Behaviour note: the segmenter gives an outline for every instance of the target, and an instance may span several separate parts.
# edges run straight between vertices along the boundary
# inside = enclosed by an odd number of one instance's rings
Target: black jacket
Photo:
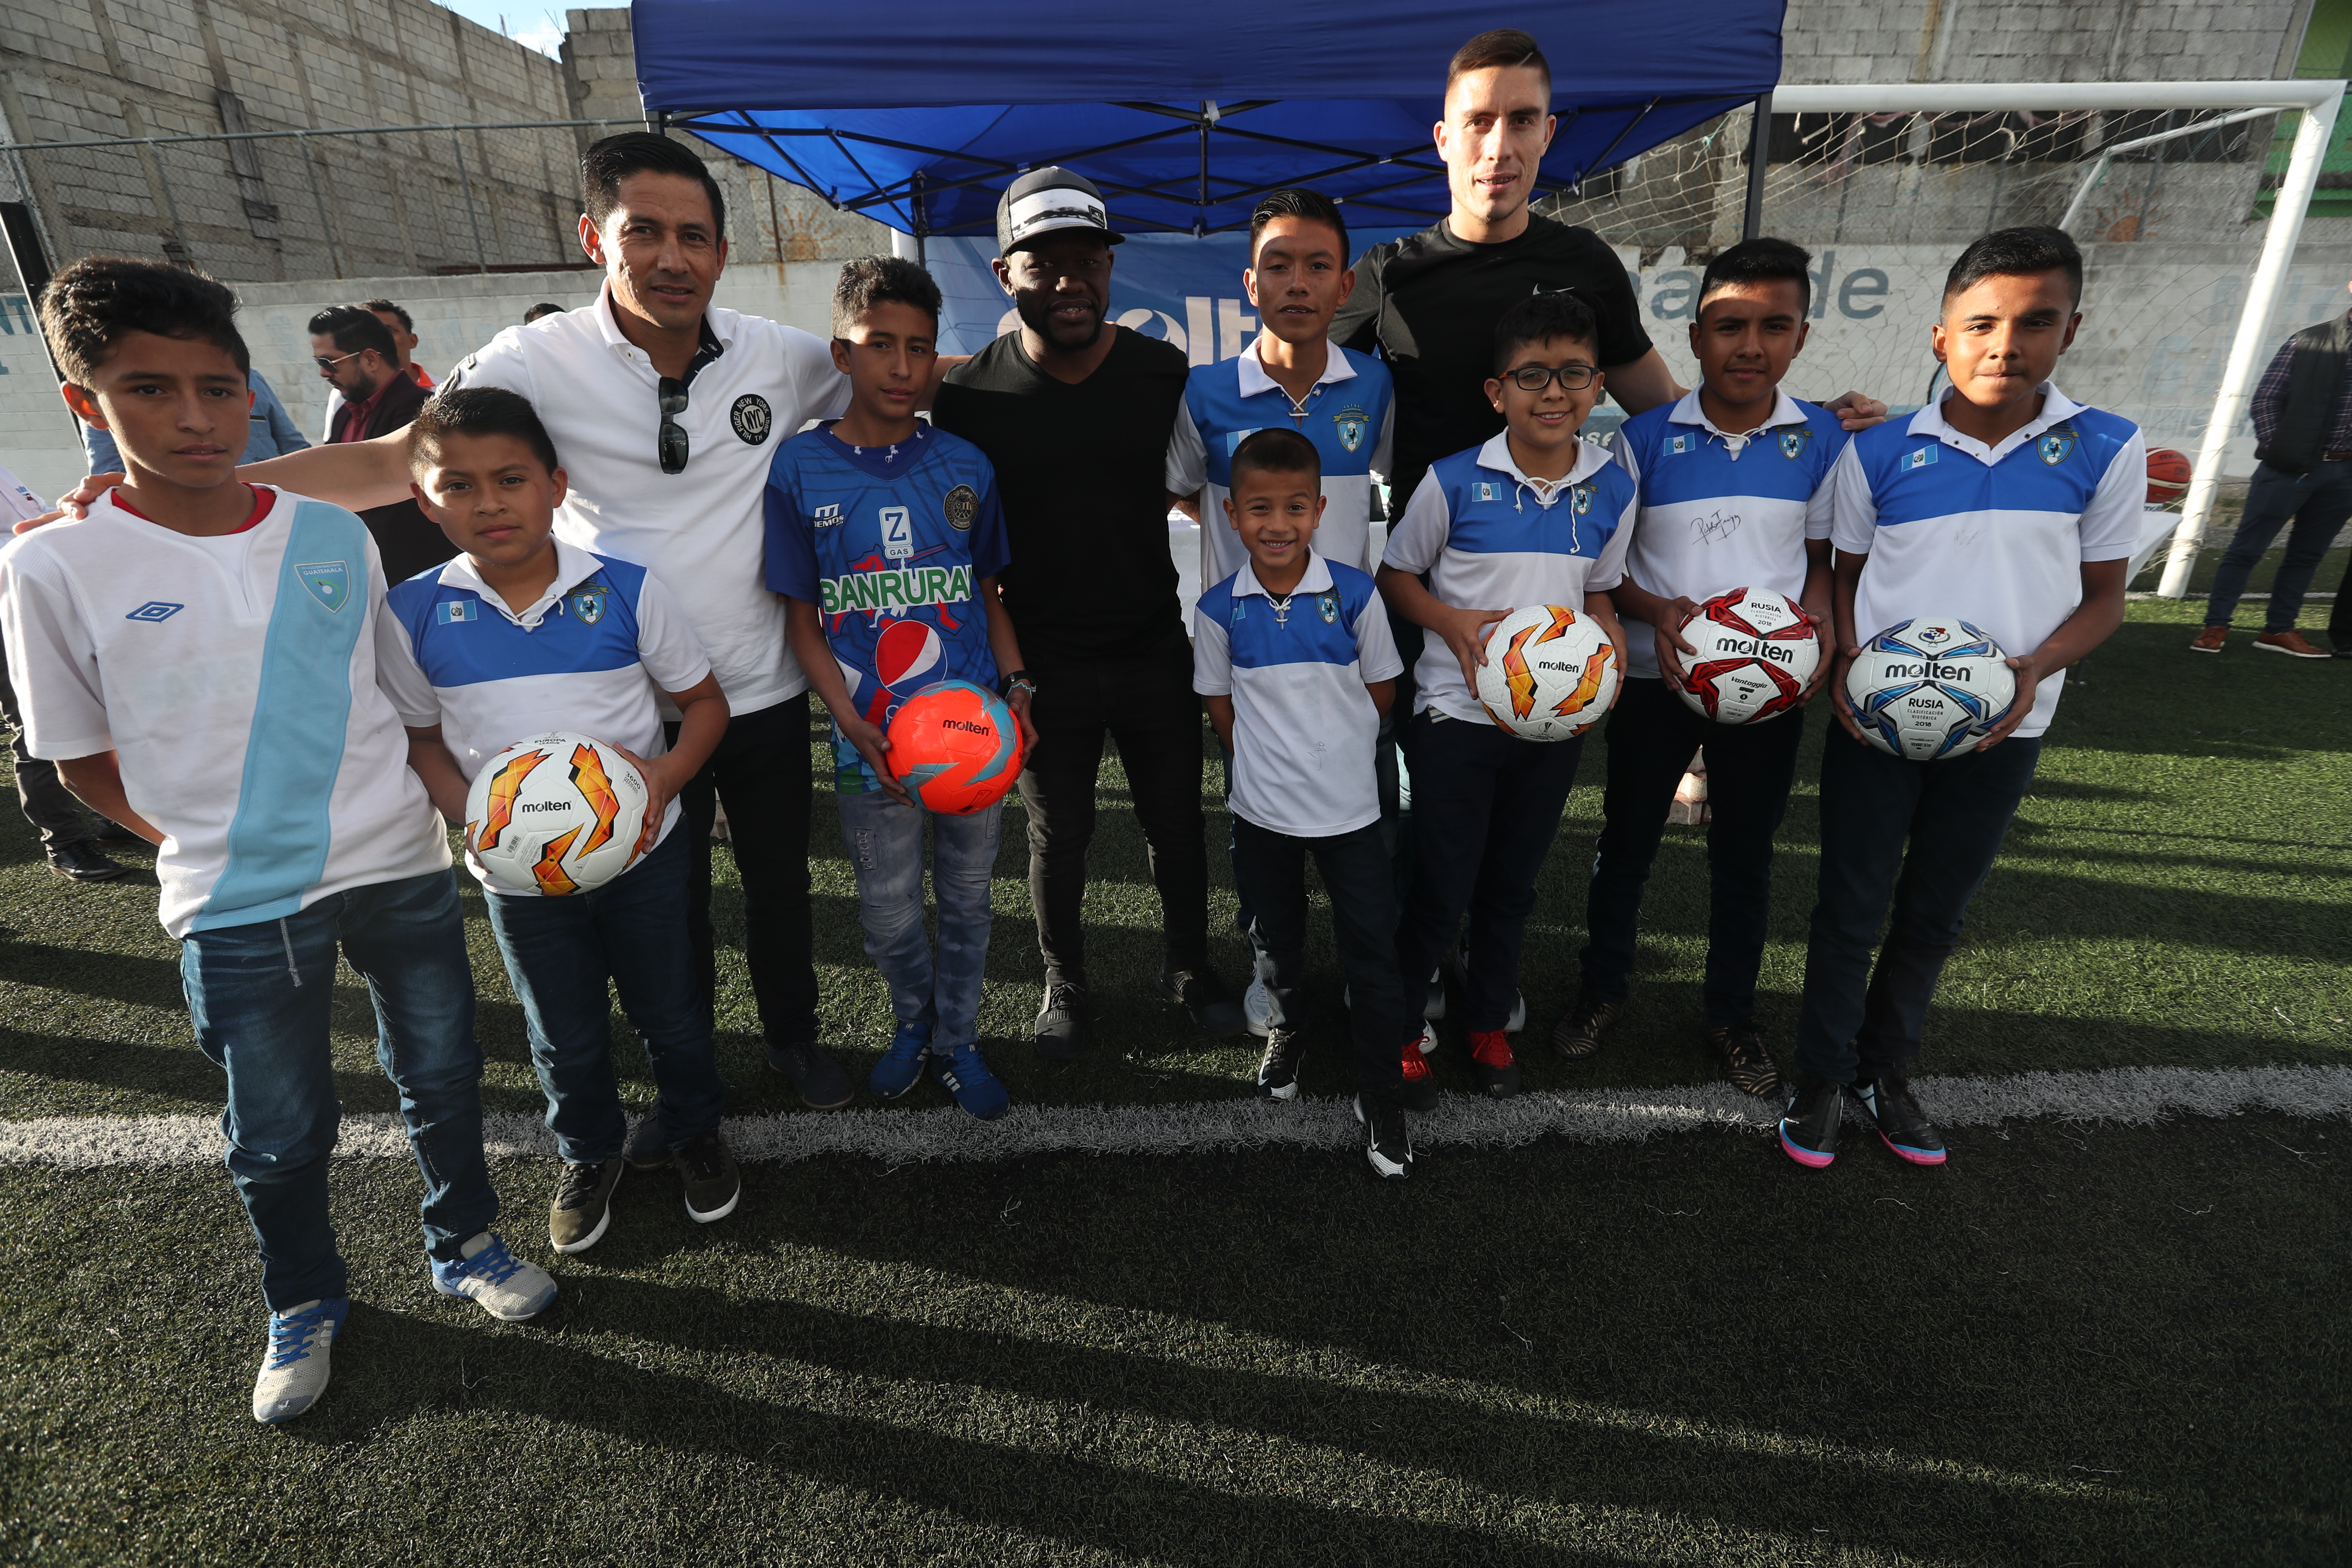
[[[360,514],[378,546],[387,588],[451,559],[458,552],[437,525],[425,516],[413,499],[366,510]],[[430,395],[405,374],[397,374],[371,410],[361,438],[373,438],[410,426]],[[336,415],[331,436],[339,442],[344,439],[355,409],[348,402]]]
[[[2352,352],[2352,311],[2297,331],[2278,425],[2271,441],[2257,447],[2256,458],[2277,469],[2300,478],[2320,462],[2332,431],[2347,352]]]

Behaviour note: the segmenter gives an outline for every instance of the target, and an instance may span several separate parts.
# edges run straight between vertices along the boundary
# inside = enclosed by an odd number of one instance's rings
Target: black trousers
[[[77,799],[60,780],[54,763],[33,757],[26,747],[25,730],[4,658],[0,658],[0,711],[15,736],[11,744],[19,804],[27,821],[39,831],[44,851],[52,851],[94,837]]]
[[[2340,653],[2352,650],[2352,559],[2347,559],[2347,569],[2340,576],[2327,626],[2333,650]]]
[[[1255,911],[1253,937],[1270,971],[1265,983],[1274,1005],[1269,1022],[1277,1026],[1295,1026],[1303,1015],[1299,999],[1307,914],[1306,861],[1312,855],[1329,899],[1339,954],[1349,990],[1356,1082],[1365,1091],[1394,1098],[1402,1089],[1400,1041],[1405,1031],[1403,992],[1395,962],[1391,862],[1378,823],[1329,837],[1297,837],[1265,829],[1237,816],[1233,818],[1235,867],[1246,904]]]
[[[1160,900],[1168,959],[1178,968],[1203,968],[1207,951],[1207,862],[1202,799],[1202,735],[1200,699],[1192,692],[1190,641],[1179,633],[1166,645],[1136,658],[1030,665],[1037,689],[1030,712],[1039,738],[1018,783],[1029,816],[1030,884],[1041,953],[1050,973],[1077,977],[1086,969],[1082,914],[1087,853],[1095,826],[1097,784],[1106,734],[1118,745],[1137,819],[1145,836],[1151,876]]]
[[[1622,1003],[1630,994],[1641,900],[1676,785],[1696,751],[1706,747],[1710,814],[1707,844],[1710,880],[1709,943],[1704,990],[1705,1016],[1709,1025],[1728,1025],[1750,1019],[1768,925],[1773,839],[1786,808],[1803,732],[1803,709],[1753,725],[1714,724],[1692,710],[1661,679],[1628,679],[1609,721],[1604,819],[1588,895],[1588,942],[1580,956],[1582,989],[1594,1000]]]

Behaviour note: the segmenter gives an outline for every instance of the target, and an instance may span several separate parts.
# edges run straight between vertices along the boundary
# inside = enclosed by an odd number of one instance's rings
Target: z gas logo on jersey
[[[829,616],[855,612],[903,614],[918,608],[968,602],[971,598],[972,574],[968,564],[952,567],[927,567],[847,574],[820,582],[822,612]]]

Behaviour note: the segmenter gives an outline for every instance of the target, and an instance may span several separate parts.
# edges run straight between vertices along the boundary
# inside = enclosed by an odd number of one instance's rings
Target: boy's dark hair
[[[43,330],[67,382],[88,390],[116,341],[135,331],[211,343],[228,353],[241,373],[250,374],[250,353],[235,323],[236,298],[226,286],[199,272],[169,264],[100,256],[78,258],[56,273],[41,295],[39,309]]]
[[[1989,277],[2029,275],[2055,270],[2066,273],[2075,304],[2079,306],[2083,292],[2084,270],[2082,255],[2074,241],[2059,227],[2037,225],[2011,227],[1990,233],[1969,245],[1954,263],[1944,285],[1943,297],[1946,300]]]
[[[375,299],[362,301],[362,308],[371,312],[391,315],[397,319],[404,331],[414,331],[414,321],[409,312],[395,303],[387,300]]]
[[[551,314],[564,313],[566,308],[551,302],[540,302],[528,309],[524,317],[524,323],[529,324]]]
[[[1776,237],[1761,237],[1742,241],[1719,253],[1706,268],[1701,283],[1698,302],[1702,308],[1709,297],[1723,288],[1784,280],[1794,281],[1798,286],[1801,315],[1810,311],[1811,301],[1811,253],[1793,242]]]
[[[1348,230],[1337,203],[1320,192],[1303,187],[1292,187],[1273,191],[1261,198],[1251,214],[1248,254],[1254,267],[1263,231],[1276,218],[1290,217],[1325,224],[1336,231],[1341,267],[1347,266],[1349,258]]]
[[[1507,309],[1495,329],[1494,366],[1497,377],[1507,369],[1516,350],[1524,345],[1559,339],[1577,340],[1597,350],[1597,324],[1591,309],[1570,291],[1562,290],[1530,294]]]
[[[1245,473],[1261,472],[1310,475],[1319,489],[1321,471],[1320,457],[1313,442],[1298,432],[1286,427],[1272,426],[1256,430],[1238,444],[1231,457],[1229,470],[1230,487],[1237,489]]]
[[[871,254],[843,264],[832,302],[831,331],[835,337],[845,337],[860,317],[879,304],[897,302],[908,305],[930,316],[935,332],[942,306],[941,292],[928,272],[909,259]]]
[[[329,335],[339,356],[373,349],[387,365],[397,367],[399,358],[389,327],[370,310],[355,305],[338,305],[322,310],[310,319],[307,330],[313,335]]]
[[[1548,62],[1534,37],[1517,28],[1498,28],[1478,34],[1464,44],[1450,61],[1444,87],[1447,96],[1460,77],[1470,72],[1495,68],[1531,67],[1542,74],[1548,100],[1551,90],[1552,77]]]
[[[450,435],[477,436],[509,435],[525,441],[551,474],[560,465],[554,445],[529,399],[509,390],[493,387],[462,387],[439,394],[424,404],[407,431],[406,455],[411,468],[425,468],[439,452],[443,439]]]
[[[604,138],[592,144],[582,160],[583,198],[588,217],[599,231],[619,203],[618,183],[630,174],[650,172],[674,174],[696,180],[702,185],[711,208],[714,239],[724,236],[724,199],[719,187],[701,160],[685,145],[652,132],[632,132]]]

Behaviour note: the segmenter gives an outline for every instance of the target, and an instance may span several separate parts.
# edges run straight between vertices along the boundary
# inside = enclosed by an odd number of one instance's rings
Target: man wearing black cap
[[[995,468],[1012,551],[1002,590],[1029,663],[1038,741],[1019,782],[1030,820],[1030,881],[1047,984],[1034,1034],[1040,1054],[1060,1061],[1081,1054],[1088,1008],[1081,913],[1104,735],[1116,742],[1162,907],[1167,953],[1157,989],[1213,1036],[1241,1033],[1241,1011],[1207,965],[1207,870],[1202,804],[1202,730],[1166,528],[1164,456],[1189,373],[1183,352],[1106,321],[1114,245],[1101,194],[1089,180],[1058,167],[1019,176],[999,202],[997,279],[1013,300],[1021,324],[949,372],[935,398],[934,423],[979,445]]]

